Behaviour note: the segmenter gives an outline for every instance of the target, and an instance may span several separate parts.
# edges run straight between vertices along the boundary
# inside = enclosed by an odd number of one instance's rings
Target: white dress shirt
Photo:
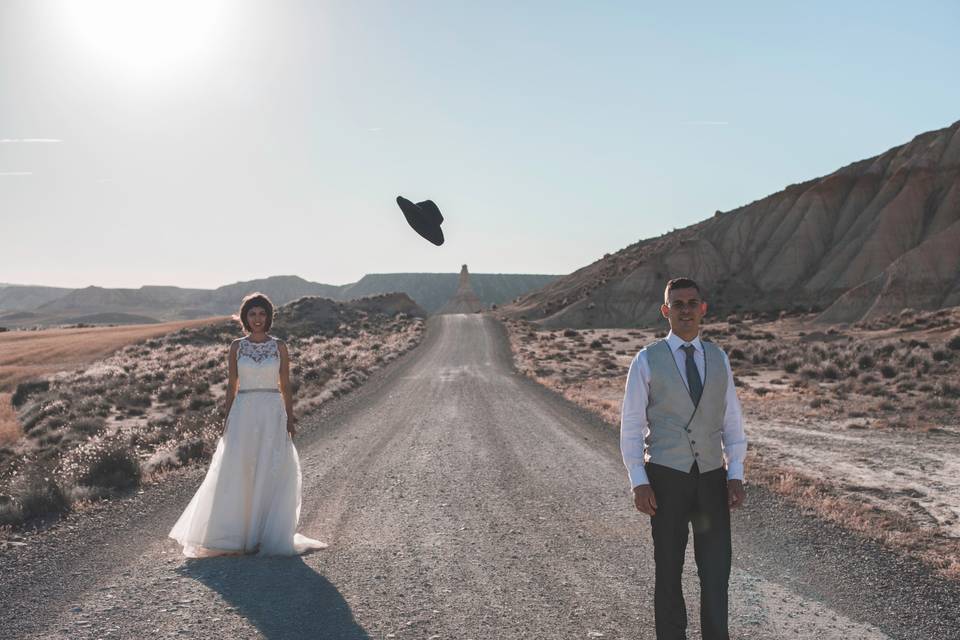
[[[649,432],[649,424],[646,412],[649,393],[651,373],[645,347],[633,359],[628,372],[622,408],[620,441],[623,459],[627,468],[632,488],[649,483],[644,465],[646,461],[645,439]],[[723,352],[723,360],[728,376],[726,403],[722,426],[721,440],[728,479],[742,480],[744,476],[743,464],[747,448],[747,442],[743,424],[741,407],[736,394],[732,370],[727,356]],[[686,353],[680,348],[691,343],[695,347],[694,360],[700,374],[701,381],[705,380],[705,366],[703,346],[698,335],[692,342],[685,342],[671,331],[666,340],[675,358],[680,375],[689,390],[686,371]]]

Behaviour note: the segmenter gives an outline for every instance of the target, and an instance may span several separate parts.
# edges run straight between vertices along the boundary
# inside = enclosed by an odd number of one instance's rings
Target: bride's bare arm
[[[238,383],[237,354],[239,344],[239,340],[235,340],[231,345],[228,352],[228,381],[226,393],[224,433],[226,429],[226,418],[229,414],[236,395]]]
[[[278,340],[278,348],[280,355],[280,388],[285,405],[288,421],[287,428],[292,437],[295,433],[295,429],[294,425],[296,421],[293,411],[293,401],[292,392],[290,388],[289,365],[289,355],[287,347],[284,341]]]

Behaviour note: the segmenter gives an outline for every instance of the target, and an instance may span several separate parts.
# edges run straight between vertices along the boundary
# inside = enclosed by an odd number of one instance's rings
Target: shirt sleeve
[[[726,398],[726,405],[721,435],[724,457],[727,467],[727,479],[744,480],[744,461],[747,450],[747,440],[743,423],[742,410],[737,396],[732,369],[727,354],[723,354],[728,376],[728,384]]]
[[[649,392],[649,366],[642,351],[634,359],[629,367],[622,406],[620,440],[622,457],[628,472],[631,487],[649,484],[644,465],[645,439],[650,430],[646,411]]]

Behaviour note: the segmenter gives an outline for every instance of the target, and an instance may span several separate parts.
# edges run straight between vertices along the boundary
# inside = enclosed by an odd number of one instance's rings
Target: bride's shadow
[[[368,640],[369,636],[354,620],[350,607],[334,585],[306,564],[300,556],[288,557],[222,557],[189,561],[176,571],[182,575],[195,579],[222,595],[225,600],[256,627],[263,636],[270,639],[285,640],[332,638],[354,640]]]

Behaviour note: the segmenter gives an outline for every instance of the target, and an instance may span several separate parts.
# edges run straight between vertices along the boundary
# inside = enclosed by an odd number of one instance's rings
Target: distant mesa
[[[463,264],[459,276],[458,288],[455,293],[445,305],[439,311],[440,314],[478,313],[483,309],[483,305],[471,285],[468,265]]]
[[[190,289],[168,286],[146,286],[135,289],[115,289],[92,286],[80,289],[7,285],[0,285],[0,322],[9,327],[46,326],[83,322],[90,324],[123,324],[192,319],[235,313],[243,296],[254,291],[264,291],[278,307],[305,296],[316,296],[336,301],[346,301],[404,292],[423,312],[435,313],[455,295],[461,278],[457,273],[396,273],[366,275],[359,281],[345,285],[333,285],[311,282],[297,276],[277,276],[227,285],[216,289]],[[550,283],[560,276],[536,274],[470,274],[473,292],[484,307],[503,303]]]
[[[770,196],[659,237],[642,240],[550,284],[501,309],[508,317],[522,317],[553,327],[624,327],[657,325],[664,284],[668,278],[686,274],[703,284],[713,317],[739,311],[817,310],[823,322],[853,322],[872,319],[908,308],[929,310],[960,305],[960,124],[919,135],[910,142],[872,158],[853,163],[826,176],[790,186]]]

